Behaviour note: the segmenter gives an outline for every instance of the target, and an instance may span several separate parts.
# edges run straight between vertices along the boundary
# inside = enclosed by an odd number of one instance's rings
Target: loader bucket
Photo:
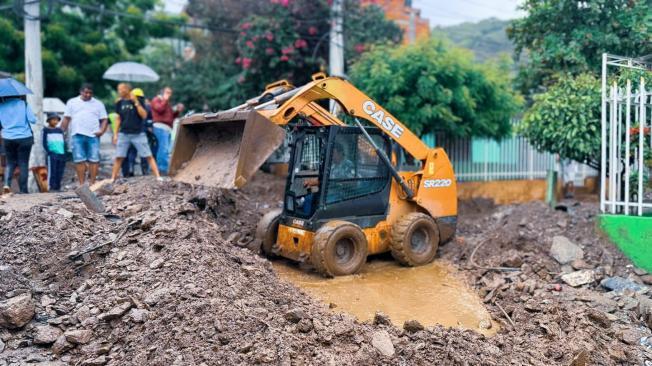
[[[168,173],[176,180],[188,183],[224,188],[240,188],[248,181],[272,153],[282,144],[285,137],[285,131],[259,113],[251,111],[231,111],[208,114],[196,114],[183,119],[179,126]]]

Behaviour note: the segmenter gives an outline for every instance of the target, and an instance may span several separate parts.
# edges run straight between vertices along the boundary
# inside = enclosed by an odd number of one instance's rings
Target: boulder
[[[621,277],[616,276],[612,277],[608,277],[602,280],[600,283],[606,289],[619,292],[619,291],[630,290],[636,292],[645,292],[648,288],[645,286],[626,279]]]
[[[11,298],[6,301],[0,303],[0,327],[12,329],[20,328],[27,324],[33,317],[35,313],[35,306],[30,294],[22,294]]]
[[[403,329],[409,332],[413,333],[419,331],[424,330],[424,326],[419,322],[416,320],[409,320],[404,322]]]
[[[581,270],[562,275],[561,278],[565,283],[573,287],[577,287],[586,284],[594,282],[595,278],[593,270]]]
[[[395,349],[388,332],[384,330],[380,330],[374,332],[372,336],[371,343],[376,350],[383,355],[388,357],[392,357],[395,353]]]
[[[35,330],[34,339],[34,344],[44,345],[48,345],[54,343],[63,333],[59,328],[48,325],[43,325],[41,326],[37,326]]]
[[[560,264],[567,264],[575,260],[582,259],[584,254],[583,250],[577,245],[572,242],[567,238],[563,236],[555,236],[552,241],[553,241],[549,254],[553,258]]]
[[[92,331],[88,330],[69,330],[64,333],[65,340],[73,344],[86,344],[91,340],[92,336]]]

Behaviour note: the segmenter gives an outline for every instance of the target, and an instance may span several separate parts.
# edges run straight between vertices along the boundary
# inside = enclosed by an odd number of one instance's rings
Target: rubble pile
[[[412,320],[399,330],[380,312],[372,322],[362,323],[347,315],[335,313],[300,290],[278,278],[268,260],[259,255],[253,233],[257,220],[266,210],[279,205],[283,181],[260,174],[244,191],[212,190],[174,182],[155,182],[147,177],[102,186],[97,192],[111,214],[104,215],[91,212],[74,197],[37,205],[24,212],[0,210],[0,366],[29,363],[91,365],[160,365],[267,364],[298,365],[327,364],[480,364],[491,365],[518,364],[546,365],[559,364],[641,364],[648,357],[648,296],[645,273],[631,266],[609,243],[597,237],[591,216],[596,207],[583,204],[559,212],[538,204],[462,209],[458,239],[440,248],[440,256],[458,265],[483,297],[494,319],[502,325],[498,335],[488,338],[468,330],[426,327]],[[564,280],[563,275],[582,271],[588,275]]]

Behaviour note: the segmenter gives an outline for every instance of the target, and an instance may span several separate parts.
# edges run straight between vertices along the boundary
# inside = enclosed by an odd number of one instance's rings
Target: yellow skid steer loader
[[[317,271],[327,276],[349,275],[358,272],[365,262],[368,255],[390,251],[396,260],[405,265],[416,266],[432,262],[439,244],[448,241],[455,234],[457,219],[456,183],[452,166],[445,151],[440,148],[430,148],[397,119],[345,79],[314,74],[311,83],[295,88],[285,81],[270,84],[262,95],[228,111],[193,115],[181,121],[171,160],[170,173],[179,181],[228,188],[241,188],[285,139],[285,126],[291,133],[289,170],[282,209],[272,211],[263,216],[257,227],[256,236],[262,243],[262,249],[268,256],[281,256],[298,261],[311,263]],[[349,126],[322,107],[330,100],[334,100],[353,123]],[[364,127],[361,121],[365,121],[373,127]]]

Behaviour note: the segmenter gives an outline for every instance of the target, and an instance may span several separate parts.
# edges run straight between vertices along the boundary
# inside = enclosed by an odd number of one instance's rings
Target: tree
[[[103,2],[103,8],[98,7],[96,1],[86,0],[74,0],[80,7],[64,6],[57,2],[42,2],[42,53],[46,96],[58,96],[64,98],[74,96],[82,82],[93,82],[96,86],[96,94],[100,97],[107,97],[110,91],[110,84],[102,79],[102,74],[112,63],[123,60],[138,60],[140,51],[152,37],[167,37],[178,34],[178,27],[150,22],[143,17],[147,14],[164,21],[178,21],[183,19],[165,15],[154,10],[159,4],[159,0],[120,0]],[[20,79],[24,79],[23,19],[20,13],[7,13],[11,16],[0,18],[0,69],[10,72]],[[12,1],[0,1],[0,7]],[[117,16],[114,12],[130,16]]]
[[[225,78],[218,87],[229,95],[210,99],[214,101],[242,100],[259,94],[267,83],[286,78],[298,86],[307,82],[312,74],[325,69],[327,64],[330,9],[329,2],[325,0],[270,0],[266,1],[242,0],[190,0],[188,13],[212,26],[221,29],[204,39],[199,35],[193,39],[198,55],[191,66],[183,66],[182,70],[198,70],[209,65],[219,68],[218,74],[237,76]],[[389,42],[394,43],[400,42],[402,33],[396,24],[386,19],[381,9],[376,6],[361,7],[357,1],[350,0],[345,3],[344,23],[345,35],[345,58],[350,64],[373,44]],[[196,91],[200,99],[213,92],[202,88]],[[209,105],[210,109],[227,108],[228,104]],[[202,82],[192,82],[196,85]]]
[[[652,53],[652,6],[649,0],[610,0],[588,1],[566,0],[526,0],[520,8],[528,13],[524,18],[515,20],[507,31],[510,39],[515,43],[517,56],[525,52],[529,55],[529,61],[521,70],[518,80],[522,92],[529,94],[556,81],[556,73],[563,73],[575,76],[587,72],[599,72],[601,64],[601,53],[606,52],[626,56],[638,57]]]
[[[524,116],[522,123],[519,127],[520,131],[539,149],[558,154],[562,157],[585,163],[597,169],[600,165],[601,127],[600,113],[601,115],[601,88],[600,81],[589,72],[575,77],[569,75],[562,78],[545,92],[534,97],[534,103]]]
[[[395,48],[380,46],[365,54],[361,58],[352,68],[350,75],[354,83],[404,123],[417,134],[441,131],[456,136],[476,136],[498,138],[506,136],[511,130],[511,118],[519,109],[521,98],[511,90],[507,63],[476,64],[470,51],[452,47],[440,40],[433,40]]]

